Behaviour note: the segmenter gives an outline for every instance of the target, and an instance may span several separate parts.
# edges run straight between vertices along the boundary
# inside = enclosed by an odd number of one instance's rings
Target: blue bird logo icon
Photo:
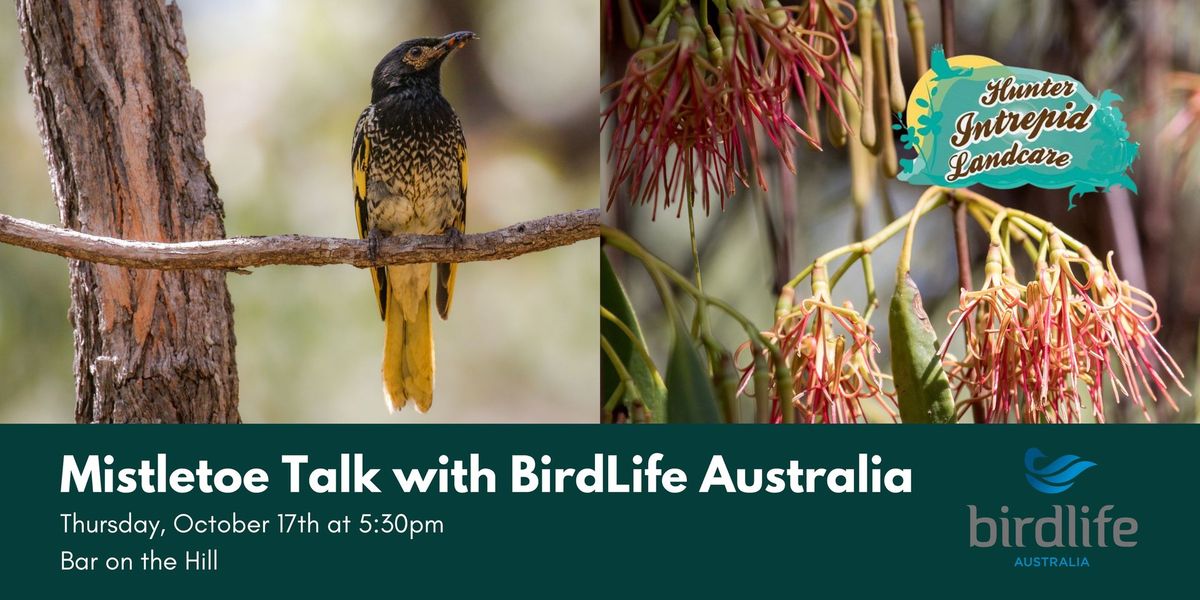
[[[1074,485],[1074,481],[1082,472],[1097,465],[1093,461],[1082,460],[1079,456],[1069,454],[1057,458],[1039,468],[1037,464],[1047,457],[1039,448],[1030,448],[1025,453],[1024,462],[1027,480],[1034,489],[1045,494],[1057,494],[1065,491]]]

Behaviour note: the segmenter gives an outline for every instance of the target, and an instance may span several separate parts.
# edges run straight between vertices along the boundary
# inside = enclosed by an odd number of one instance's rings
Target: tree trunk
[[[186,66],[186,46],[178,7],[155,0],[17,0],[17,16],[27,60],[26,72],[63,226],[88,233],[142,241],[188,241],[224,238],[223,209],[203,148],[204,116],[201,95],[191,85]],[[232,310],[224,272],[137,270],[70,260],[71,318],[75,333],[76,421],[81,422],[239,422]]]

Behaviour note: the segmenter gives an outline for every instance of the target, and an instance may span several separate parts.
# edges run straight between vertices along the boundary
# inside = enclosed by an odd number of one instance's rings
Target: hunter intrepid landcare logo
[[[1073,486],[1075,478],[1088,469],[1097,464],[1083,459],[1075,455],[1065,455],[1054,460],[1042,467],[1037,467],[1037,463],[1046,456],[1038,448],[1029,448],[1026,452],[1024,460],[1027,480],[1034,489],[1045,494],[1057,494],[1065,491]]]
[[[1072,503],[1054,504],[1026,515],[1019,515],[1006,503],[991,511],[973,504],[968,505],[969,548],[1014,549],[1015,553],[1004,555],[1013,567],[1031,568],[1062,567],[1070,568],[1091,567],[1092,553],[1101,549],[1122,549],[1136,546],[1139,524],[1136,518],[1118,515],[1114,503],[1099,503],[1098,508],[1086,504]],[[1098,464],[1069,453],[1049,461],[1039,448],[1028,448],[1024,456],[1024,476],[1031,487],[1041,494],[1057,495],[1071,489],[1080,475]],[[1039,550],[1037,554],[1029,554],[1030,549]]]
[[[1094,97],[1079,81],[1066,76],[1032,69],[1009,67],[985,57],[970,55],[946,58],[940,46],[931,52],[930,68],[914,86],[906,108],[905,124],[892,127],[905,131],[900,140],[917,156],[901,160],[900,179],[916,185],[936,185],[955,188],[977,184],[1004,190],[1028,184],[1047,189],[1069,188],[1069,207],[1077,196],[1119,185],[1136,192],[1136,186],[1128,174],[1140,147],[1130,139],[1121,111],[1115,105],[1122,97],[1108,89]]]

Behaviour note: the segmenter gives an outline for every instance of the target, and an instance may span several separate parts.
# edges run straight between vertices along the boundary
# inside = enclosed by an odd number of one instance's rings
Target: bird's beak
[[[445,36],[441,38],[441,42],[437,45],[437,49],[445,53],[465,47],[471,41],[479,38],[479,36],[472,32],[468,31],[459,31]]]

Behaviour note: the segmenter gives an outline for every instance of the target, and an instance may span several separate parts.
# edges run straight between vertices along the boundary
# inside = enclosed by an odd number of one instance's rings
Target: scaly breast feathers
[[[370,225],[376,226],[385,233],[408,233],[439,234],[454,225],[462,203],[458,159],[454,152],[437,150],[419,141],[406,143],[395,143],[389,152],[381,147],[386,145],[378,142],[374,149],[377,160],[372,166],[367,192]]]

